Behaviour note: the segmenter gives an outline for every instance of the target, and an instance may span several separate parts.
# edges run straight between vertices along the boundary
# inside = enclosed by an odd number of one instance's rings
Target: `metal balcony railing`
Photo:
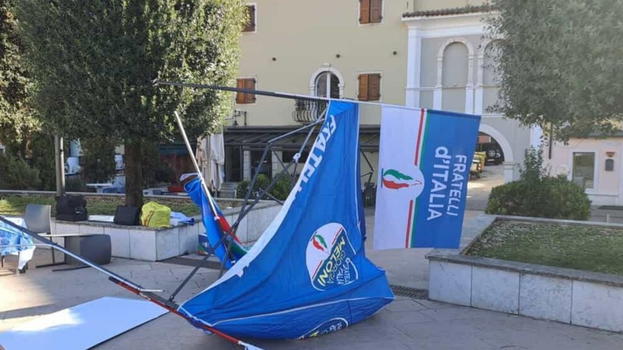
[[[293,120],[303,124],[307,124],[315,121],[319,119],[325,111],[327,105],[327,101],[325,101],[295,100],[295,109],[292,113]]]

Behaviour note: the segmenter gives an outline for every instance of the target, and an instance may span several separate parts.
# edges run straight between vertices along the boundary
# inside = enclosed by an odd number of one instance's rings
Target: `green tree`
[[[102,137],[97,138],[83,139],[81,141],[81,147],[84,154],[83,156],[84,164],[81,171],[83,176],[83,180],[87,183],[101,183],[111,181],[111,179],[115,173],[115,162],[114,158],[115,154],[115,143],[108,138]]]
[[[557,139],[565,140],[572,136],[585,136],[594,132],[608,133],[614,130],[623,118],[623,61],[621,57],[623,53],[623,2],[619,0],[586,1],[582,0],[493,0],[492,4],[497,11],[489,19],[489,35],[496,39],[499,51],[497,68],[501,76],[500,104],[496,108],[508,117],[517,119],[527,125],[539,125],[546,130],[551,130]]]
[[[173,115],[176,110],[182,114],[191,137],[195,137],[216,127],[230,110],[233,101],[230,94],[208,90],[195,90],[166,86],[152,86],[153,79],[180,80],[225,85],[232,84],[238,61],[238,41],[245,15],[242,0],[101,0],[95,1],[73,0],[54,1],[44,0],[20,0],[15,6],[28,55],[28,67],[36,82],[33,104],[46,127],[59,132],[67,138],[90,138],[105,137],[122,142],[125,146],[126,176],[126,204],[131,205],[142,205],[142,148],[146,143],[171,141],[177,133]]]
[[[17,21],[11,9],[16,0],[0,0],[0,143],[4,144],[21,157],[25,157],[27,150],[27,143],[32,132],[38,130],[39,124],[28,105],[28,94],[31,87],[31,82],[22,61],[23,47],[17,29]]]

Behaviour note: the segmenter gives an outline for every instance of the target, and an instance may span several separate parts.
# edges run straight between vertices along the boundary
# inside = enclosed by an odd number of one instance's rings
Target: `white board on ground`
[[[95,300],[56,312],[38,317],[30,321],[19,325],[10,330],[0,333],[0,349],[11,350],[37,349],[56,350],[84,350],[92,347],[160,316],[168,311],[150,302],[143,300],[109,297],[104,297]]]

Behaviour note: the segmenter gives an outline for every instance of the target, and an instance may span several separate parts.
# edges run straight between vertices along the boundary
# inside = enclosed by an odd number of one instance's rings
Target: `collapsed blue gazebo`
[[[221,259],[222,269],[228,269],[221,277],[205,290],[179,305],[174,302],[175,296],[201,266],[201,261],[169,298],[163,298],[154,290],[147,289],[83,258],[28,230],[0,217],[1,222],[108,275],[111,281],[183,317],[195,326],[249,349],[257,348],[236,338],[241,337],[280,339],[299,339],[321,335],[336,331],[368,318],[394,298],[384,272],[366,258],[364,248],[365,230],[359,169],[359,118],[357,102],[331,100],[323,117],[300,130],[309,130],[307,141],[315,128],[319,128],[308,157],[293,188],[276,217],[254,245],[247,251],[235,237],[235,231],[240,219],[230,226],[207,189],[201,175],[184,186],[190,196],[201,209],[208,251]],[[274,96],[300,99],[300,96],[232,88],[219,88]],[[198,173],[199,168],[193,155],[180,118],[175,114],[182,134]],[[215,88],[191,84],[168,83],[172,85]],[[319,100],[314,97],[302,97],[306,99]]]

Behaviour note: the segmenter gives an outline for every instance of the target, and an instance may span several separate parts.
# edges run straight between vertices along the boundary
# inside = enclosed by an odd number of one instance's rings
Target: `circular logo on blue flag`
[[[345,228],[340,223],[330,223],[322,226],[312,234],[308,243],[306,251],[306,263],[312,285],[317,290],[322,291],[336,287],[350,284],[358,279],[358,272],[356,267],[353,262],[355,251],[350,242]]]

